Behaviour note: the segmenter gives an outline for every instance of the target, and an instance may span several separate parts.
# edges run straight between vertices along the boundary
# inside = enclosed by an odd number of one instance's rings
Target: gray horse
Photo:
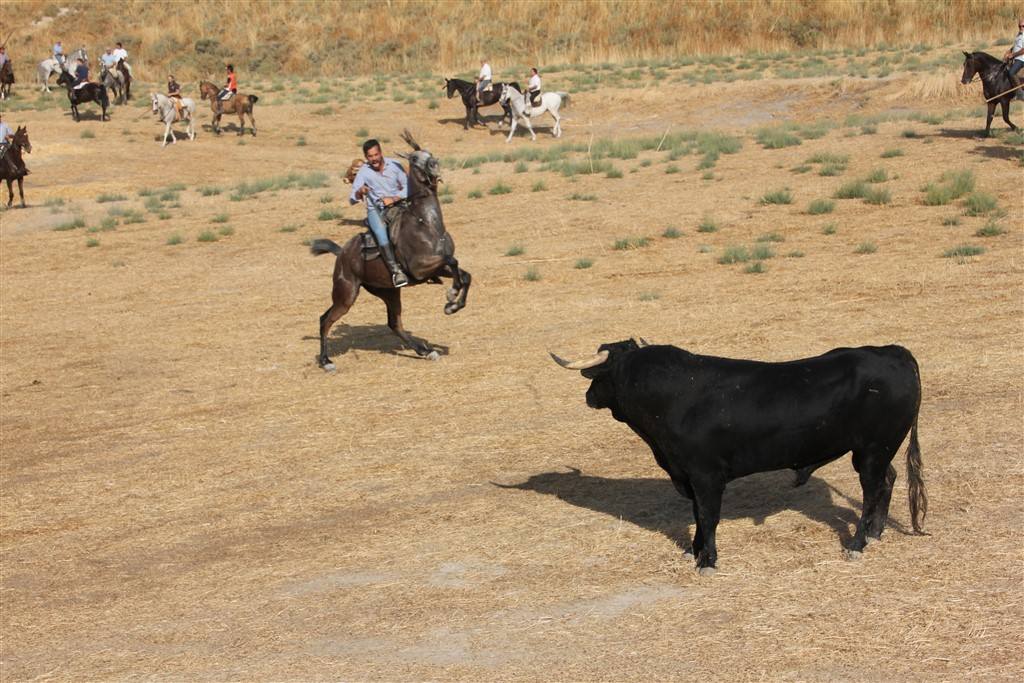
[[[50,77],[55,75],[58,76],[63,72],[68,72],[67,64],[72,64],[80,58],[88,65],[89,60],[85,46],[80,48],[68,55],[63,66],[57,59],[53,57],[48,58],[39,63],[37,70],[37,81],[41,86],[40,92],[51,92],[48,83]]]
[[[101,68],[100,78],[100,82],[105,86],[112,91],[118,104],[125,104],[125,78],[123,73],[116,69],[110,69],[104,64]]]
[[[172,125],[176,120],[182,120],[187,122],[186,132],[190,140],[195,140],[195,133],[193,125],[193,119],[196,109],[195,101],[188,98],[181,98],[181,118],[179,119],[174,104],[169,97],[161,93],[151,93],[152,113],[158,113],[161,120],[166,124],[162,147],[166,146],[169,137],[172,143],[176,143],[176,138],[171,132]]]

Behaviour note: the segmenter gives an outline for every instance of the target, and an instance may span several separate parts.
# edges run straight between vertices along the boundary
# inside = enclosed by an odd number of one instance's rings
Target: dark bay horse
[[[105,85],[94,83],[88,83],[78,90],[74,88],[75,77],[65,70],[58,78],[58,84],[66,87],[73,117],[76,122],[80,121],[78,105],[87,102],[97,102],[102,108],[101,120],[108,120],[107,108],[111,105]]]
[[[118,60],[116,65],[116,69],[121,75],[124,83],[123,102],[131,98],[131,92],[132,76],[123,58]]]
[[[406,129],[401,137],[415,150],[410,155],[401,155],[409,161],[409,208],[403,213],[395,240],[396,256],[409,276],[409,287],[428,281],[438,283],[440,277],[452,278],[453,283],[446,296],[445,314],[453,314],[465,307],[472,276],[461,268],[454,256],[455,245],[451,236],[446,230],[437,196],[437,185],[440,181],[440,165],[430,152],[421,148]],[[320,345],[318,364],[329,372],[336,368],[327,354],[326,342],[331,326],[349,311],[362,287],[386,303],[389,328],[420,356],[437,360],[439,354],[428,343],[415,340],[404,330],[401,318],[401,290],[393,287],[391,275],[382,259],[364,260],[362,253],[363,237],[357,234],[342,246],[326,239],[317,239],[310,244],[313,255],[331,253],[336,255],[333,277],[332,304],[321,316],[319,325]]]
[[[10,97],[12,85],[15,81],[12,63],[9,58],[0,69],[0,99],[6,99]]]
[[[448,99],[451,99],[456,91],[460,94],[466,110],[466,116],[464,124],[464,129],[482,122],[479,116],[478,109],[485,106],[490,106],[498,103],[503,85],[509,85],[522,92],[517,82],[503,83],[492,83],[492,90],[482,94],[482,101],[477,102],[476,84],[460,79],[445,79],[445,84]],[[510,125],[512,120],[511,109],[506,105],[501,105],[505,113],[501,123],[504,123],[504,117],[508,118]]]
[[[976,74],[981,78],[983,85],[983,92],[986,100],[992,100],[987,102],[987,113],[985,135],[990,136],[990,130],[997,102],[1002,107],[1002,119],[1007,123],[1011,130],[1018,130],[1008,116],[1010,103],[1013,98],[1017,96],[1019,90],[1007,93],[1001,97],[994,99],[999,94],[1015,86],[1007,70],[1008,65],[1002,61],[984,52],[976,52],[972,53],[964,52],[965,57],[963,74],[961,81],[965,85],[971,82]]]
[[[6,207],[11,208],[13,201],[13,191],[12,182],[17,179],[22,208],[26,207],[23,188],[23,178],[27,174],[21,152],[31,153],[31,146],[26,127],[19,127],[15,133],[10,147],[0,162],[0,180],[6,180],[9,197]]]
[[[223,102],[223,114],[236,113],[239,119],[239,130],[238,135],[243,135],[245,115],[248,114],[252,129],[252,135],[256,136],[256,128],[253,116],[253,108],[259,97],[255,95],[248,95],[237,93],[230,99]],[[201,99],[209,99],[211,103],[211,110],[214,115],[212,122],[212,128],[216,134],[220,134],[220,125],[221,113],[217,113],[217,96],[221,89],[211,82],[203,80],[198,84],[201,92]]]

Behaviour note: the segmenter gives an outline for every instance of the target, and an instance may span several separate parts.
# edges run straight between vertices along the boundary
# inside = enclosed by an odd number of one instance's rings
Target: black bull
[[[717,560],[715,537],[726,483],[750,474],[788,468],[797,470],[800,484],[815,470],[851,451],[864,495],[862,515],[848,550],[858,555],[870,539],[879,539],[885,524],[896,474],[891,462],[909,431],[907,458],[910,508],[914,530],[920,533],[927,506],[917,434],[917,423],[921,393],[917,362],[908,350],[898,346],[835,349],[817,357],[781,363],[771,363],[696,355],[672,346],[647,346],[632,340],[602,345],[594,358],[570,363],[554,356],[561,366],[578,370],[593,382],[585,395],[588,407],[610,409],[615,419],[625,423],[651,447],[657,462],[668,474],[679,493],[692,501],[696,530],[691,546],[702,574],[712,572]]]

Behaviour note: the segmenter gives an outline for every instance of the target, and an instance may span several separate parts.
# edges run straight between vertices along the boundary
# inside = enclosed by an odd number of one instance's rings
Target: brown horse
[[[13,191],[12,182],[17,179],[22,208],[26,207],[23,188],[23,178],[27,173],[22,156],[22,152],[31,153],[31,146],[26,127],[19,127],[15,133],[10,147],[0,162],[0,180],[6,180],[9,197],[6,207],[11,208],[13,201]]]
[[[437,185],[440,181],[440,165],[430,152],[421,148],[406,129],[401,137],[415,150],[410,155],[401,155],[409,161],[409,207],[402,215],[394,243],[397,258],[409,276],[409,286],[427,282],[440,283],[439,277],[452,277],[453,283],[447,293],[446,314],[452,314],[465,307],[472,276],[460,268],[454,254],[454,241],[445,228],[437,193]],[[437,360],[439,353],[426,342],[413,339],[403,328],[401,318],[401,290],[393,287],[391,274],[381,258],[363,260],[363,235],[355,235],[343,247],[327,239],[313,240],[311,250],[314,255],[332,253],[336,255],[333,277],[332,304],[320,318],[319,330],[320,342],[319,365],[329,372],[336,368],[327,354],[326,341],[331,327],[353,306],[361,287],[384,301],[387,307],[388,325],[397,336],[420,356]]]
[[[201,94],[201,99],[209,99],[211,103],[211,110],[214,115],[212,122],[212,128],[216,134],[220,134],[220,121],[222,113],[236,113],[239,119],[239,128],[238,135],[243,135],[245,115],[248,114],[252,129],[252,135],[256,136],[256,127],[253,115],[253,106],[259,100],[258,96],[237,93],[230,99],[223,102],[223,111],[219,113],[217,107],[218,103],[217,96],[220,90],[214,83],[204,80],[199,83]]]
[[[12,62],[8,59],[0,69],[0,100],[10,98],[11,88],[15,80]]]

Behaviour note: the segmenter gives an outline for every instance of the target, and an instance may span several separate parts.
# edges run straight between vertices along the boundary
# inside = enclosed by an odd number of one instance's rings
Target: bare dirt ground
[[[141,108],[115,108],[112,122],[72,122],[62,110],[18,112],[4,118],[29,127],[34,146],[26,192],[31,208],[0,213],[2,451],[0,524],[3,680],[118,680],[655,680],[712,679],[857,680],[1021,679],[1022,653],[1022,207],[1019,149],[1005,139],[977,140],[978,117],[879,123],[874,135],[841,126],[798,146],[764,150],[753,138],[754,127],[773,122],[831,120],[898,109],[898,82],[844,89],[810,80],[585,93],[566,110],[564,142],[711,127],[743,138],[742,150],[721,157],[706,180],[695,155],[667,163],[659,152],[615,163],[625,177],[564,176],[497,162],[445,172],[455,200],[443,207],[461,262],[475,277],[466,310],[446,318],[442,287],[424,286],[404,291],[406,328],[446,351],[437,363],[418,359],[387,331],[382,303],[364,294],[330,338],[337,374],[315,367],[317,318],[329,303],[331,259],[311,257],[302,241],[321,236],[343,241],[359,228],[317,216],[326,207],[354,221],[339,175],[358,153],[359,128],[387,139],[385,154],[403,151],[398,135],[405,125],[440,158],[461,158],[505,147],[503,133],[462,129],[458,102],[349,104],[332,116],[313,116],[314,105],[258,107],[259,137],[201,135],[162,150],[155,141],[161,130]],[[862,494],[848,457],[828,466],[798,490],[787,473],[764,473],[729,485],[719,534],[719,573],[701,579],[676,544],[692,517],[641,441],[607,413],[585,408],[586,381],[553,365],[546,350],[577,356],[633,334],[707,354],[778,360],[815,355],[837,346],[898,343],[912,349],[922,368],[921,445],[931,503],[926,537],[910,536],[903,458],[885,541],[850,563],[841,552],[859,512]],[[963,216],[961,202],[925,207],[920,187],[957,168],[973,170],[979,189],[998,198],[1004,235],[973,236],[990,218]],[[879,167],[887,170],[891,204],[838,199],[832,214],[809,215],[807,205]],[[237,203],[228,197],[238,182],[310,170],[330,173],[329,188],[266,191]],[[761,274],[717,262],[724,250],[774,231],[778,238]],[[135,209],[147,218],[109,231],[52,230],[77,216],[98,227],[112,206]],[[187,185],[165,219],[144,208],[138,189]],[[838,177],[790,171],[819,151],[851,156]],[[987,250],[965,259],[942,258],[943,251],[966,242]],[[786,186],[793,192],[791,205],[763,205],[761,195]],[[556,145],[544,128],[534,144],[520,136],[507,148]],[[616,239],[650,236],[644,248],[615,250]],[[227,226],[234,231],[210,243],[196,237]],[[705,216],[718,224],[715,233],[696,230]],[[97,203],[102,193],[123,194],[124,201]],[[499,179],[513,192],[488,194]],[[947,102],[919,106],[943,114]]]

